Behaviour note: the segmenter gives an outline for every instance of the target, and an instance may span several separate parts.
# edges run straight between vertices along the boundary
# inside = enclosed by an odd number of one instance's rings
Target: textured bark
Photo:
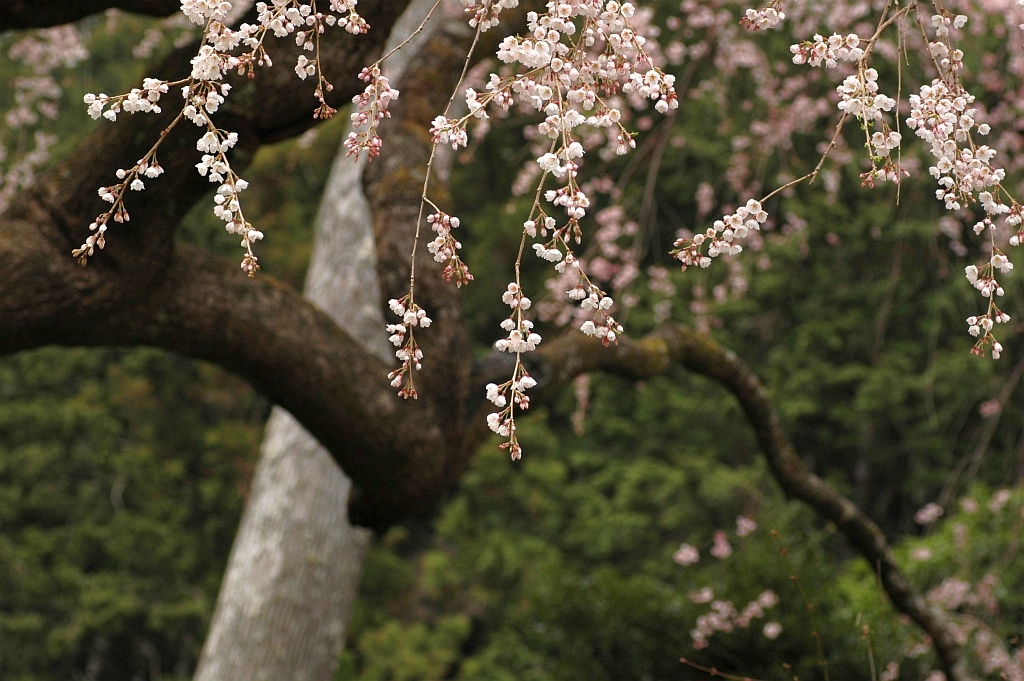
[[[360,487],[356,507],[368,525],[384,527],[398,519],[428,515],[438,504],[442,492],[450,483],[439,448],[446,437],[427,399],[410,404],[397,397],[384,379],[388,366],[366,351],[325,314],[268,276],[250,282],[238,273],[238,267],[196,249],[180,247],[160,284],[149,288],[141,300],[121,301],[121,307],[77,324],[55,319],[48,335],[52,343],[67,345],[150,345],[216,363],[248,379],[259,390],[297,417],[329,450]],[[24,336],[14,329],[0,339],[2,349],[23,349]]]
[[[0,31],[50,27],[73,22],[90,15],[110,9],[118,9],[129,12],[158,17],[169,16],[181,8],[180,0],[76,0],[72,2],[61,2],[50,0],[2,0],[0,4]]]
[[[733,352],[723,348],[707,337],[683,326],[666,326],[639,340],[623,338],[617,346],[604,349],[597,340],[577,334],[567,335],[545,345],[539,352],[547,362],[546,381],[542,394],[550,395],[574,376],[588,371],[599,370],[637,379],[663,374],[674,364],[715,380],[732,393],[740,404],[776,480],[788,496],[806,503],[820,517],[833,523],[875,571],[895,608],[910,617],[930,638],[950,681],[965,681],[970,678],[948,616],[941,609],[928,603],[910,583],[894,557],[883,533],[856,505],[815,474],[804,464],[786,435],[765,387],[745,363]]]
[[[288,413],[277,409],[271,417],[248,504],[233,549],[209,635],[194,681],[249,679],[265,681],[328,681],[333,677],[368,540],[368,533],[347,524],[345,503],[350,483],[327,453]]]

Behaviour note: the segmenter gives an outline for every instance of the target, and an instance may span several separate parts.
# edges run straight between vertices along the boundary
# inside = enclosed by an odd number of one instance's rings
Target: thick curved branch
[[[0,5],[0,31],[42,28],[66,24],[109,9],[118,9],[129,12],[157,17],[169,16],[181,8],[180,0],[78,0],[74,2],[62,2],[31,0],[4,0]]]
[[[443,429],[427,403],[401,401],[387,383],[385,365],[296,292],[265,275],[251,281],[240,275],[236,265],[191,247],[181,247],[169,266],[162,283],[149,290],[145,297],[128,303],[98,319],[79,318],[54,330],[52,341],[63,345],[151,345],[214,363],[244,377],[271,400],[288,410],[327,448],[356,483],[359,497],[353,502],[352,514],[364,523],[380,528],[400,518],[429,516],[452,481],[446,470]]]
[[[115,124],[104,124],[62,164],[17,198],[0,220],[0,286],[9,293],[0,298],[0,355],[49,344],[120,345],[151,344],[217,363],[246,377],[301,420],[335,455],[361,488],[354,518],[378,528],[399,518],[430,514],[450,480],[444,471],[444,457],[436,454],[441,433],[428,404],[401,405],[385,384],[386,367],[360,349],[329,320],[297,295],[265,277],[249,282],[237,267],[193,250],[176,248],[172,234],[180,219],[212,186],[193,169],[198,157],[194,142],[202,133],[186,122],[167,137],[158,154],[166,174],[128,198],[132,222],[111,227],[107,246],[82,269],[69,254],[88,234],[87,226],[106,206],[96,196],[96,187],[112,184],[116,168],[131,168],[157,138],[173,116],[170,92],[164,115],[122,115]],[[216,117],[219,127],[240,132],[240,142],[232,152],[232,162],[240,172],[260,144],[276,141],[310,127],[315,106],[310,83],[297,80],[291,68],[299,48],[287,40],[277,43],[276,67],[260,70],[255,80],[237,79],[231,96]],[[340,102],[363,89],[355,74],[377,55],[405,1],[363,0],[358,7],[373,27],[369,35],[352,36],[340,30],[327,32],[321,45],[321,59],[342,74],[334,93]],[[194,46],[175,52],[153,72],[171,79],[188,75]]]
[[[715,380],[732,393],[740,404],[774,476],[786,494],[807,504],[820,516],[833,523],[877,573],[894,606],[918,624],[932,640],[935,649],[950,679],[966,679],[961,652],[948,617],[913,588],[895,559],[881,530],[857,506],[812,472],[802,461],[786,435],[764,385],[736,354],[723,348],[707,337],[683,326],[665,326],[638,341],[622,337],[618,345],[605,348],[596,340],[577,333],[570,333],[546,343],[537,352],[545,362],[546,378],[536,399],[548,397],[575,376],[590,371],[599,370],[634,379],[664,374],[674,363]]]

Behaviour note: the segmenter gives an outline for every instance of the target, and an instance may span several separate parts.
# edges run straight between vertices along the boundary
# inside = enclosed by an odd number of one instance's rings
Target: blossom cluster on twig
[[[63,82],[55,73],[60,69],[71,69],[88,57],[88,50],[77,25],[66,25],[37,30],[11,43],[7,50],[7,57],[12,65],[25,67],[29,73],[14,76],[7,85],[14,105],[4,113],[3,124],[10,131],[27,131],[36,126],[31,135],[24,135],[20,144],[9,147],[5,144],[8,140],[0,139],[0,214],[8,208],[19,191],[29,186],[36,178],[36,172],[50,160],[50,151],[58,141],[58,137],[37,127],[42,121],[57,119],[64,90]]]
[[[905,125],[926,143],[935,163],[928,169],[939,185],[935,196],[953,213],[976,205],[985,215],[973,226],[976,234],[988,233],[990,254],[986,263],[966,267],[967,280],[988,300],[985,313],[968,317],[968,331],[978,339],[971,352],[998,358],[1003,350],[993,333],[993,326],[1011,319],[994,302],[1004,292],[996,277],[1013,269],[1011,261],[996,245],[996,217],[1013,232],[1008,243],[1016,247],[1024,237],[1022,207],[1004,185],[1005,170],[992,164],[996,150],[975,140],[991,131],[960,78],[964,54],[956,44],[956,32],[966,27],[968,16],[948,12],[938,3],[917,3],[903,6],[889,2],[880,13],[875,33],[867,37],[835,33],[827,38],[819,34],[790,47],[793,64],[834,68],[845,62],[855,68],[837,88],[840,117],[833,138],[813,171],[776,189],[758,201],[753,200],[701,232],[678,239],[672,252],[684,269],[693,266],[708,267],[715,256],[738,254],[743,248],[738,242],[765,222],[750,216],[768,217],[760,207],[773,196],[798,183],[816,179],[847,120],[855,120],[864,132],[864,145],[871,168],[860,175],[864,185],[872,187],[879,181],[899,184],[910,172],[897,161],[903,141],[896,118],[897,99],[880,91],[878,71],[870,65],[880,35],[890,28],[898,33],[902,45],[907,24],[915,20],[927,49],[926,59],[936,76],[908,98],[909,112]],[[740,23],[751,31],[774,27],[785,17],[778,1],[749,12]]]
[[[428,328],[432,322],[423,309],[412,301],[411,296],[406,296],[401,299],[393,299],[389,301],[390,310],[402,321],[400,323],[387,325],[386,330],[390,334],[389,341],[397,347],[396,356],[402,363],[400,367],[387,374],[392,386],[399,389],[399,396],[406,398],[418,398],[414,383],[413,370],[418,370],[422,368],[421,362],[423,354],[415,338],[414,328]]]
[[[170,82],[146,77],[141,86],[121,95],[85,94],[84,101],[90,116],[115,121],[120,113],[162,113],[161,100],[172,88],[179,88],[184,102],[179,114],[135,166],[117,171],[119,183],[98,189],[98,195],[112,206],[91,223],[89,238],[72,253],[84,265],[106,242],[106,232],[111,221],[121,223],[131,219],[124,200],[128,190],[140,191],[145,188],[145,179],[156,179],[163,171],[157,159],[157,151],[167,135],[184,118],[206,131],[196,146],[203,156],[196,167],[200,174],[219,185],[214,197],[214,213],[225,222],[227,231],[240,237],[244,252],[240,268],[251,277],[259,270],[258,259],[252,249],[253,243],[264,236],[243,217],[238,193],[248,185],[232,169],[226,152],[237,143],[237,133],[216,128],[211,119],[230,92],[230,85],[220,82],[231,70],[252,77],[256,67],[273,64],[264,44],[267,34],[279,37],[293,36],[303,50],[314,52],[314,60],[300,54],[295,69],[301,79],[317,74],[319,81],[313,94],[320,103],[313,116],[324,119],[336,112],[326,103],[325,96],[332,88],[319,69],[319,37],[328,27],[337,26],[351,33],[364,33],[369,27],[355,9],[356,0],[330,0],[327,12],[318,10],[316,0],[277,0],[256,3],[257,19],[255,24],[243,23],[236,30],[225,24],[233,4],[227,0],[182,0],[181,11],[190,21],[203,27],[203,43],[191,61],[192,69],[188,78]]]
[[[435,145],[467,146],[467,124],[487,120],[489,107],[505,113],[517,105],[544,115],[536,127],[537,137],[548,141],[548,149],[535,159],[539,173],[533,205],[524,225],[515,278],[502,298],[514,311],[501,325],[507,336],[495,343],[497,349],[516,354],[515,370],[510,380],[489,390],[488,399],[503,410],[488,418],[489,427],[504,438],[513,459],[522,453],[515,435],[515,412],[528,408],[529,400],[524,391],[534,384],[521,363],[521,353],[533,350],[542,339],[524,314],[531,302],[523,293],[518,272],[528,239],[536,256],[551,263],[558,274],[573,272],[576,280],[565,294],[590,314],[579,329],[609,345],[624,331],[612,315],[613,299],[589,279],[572,247],[582,241],[581,223],[592,201],[576,180],[586,149],[582,129],[608,129],[615,153],[622,154],[635,147],[634,136],[621,125],[622,111],[612,103],[615,93],[648,100],[662,114],[679,106],[673,77],[655,66],[645,49],[647,39],[632,28],[631,19],[637,10],[632,3],[600,0],[550,0],[544,12],[527,13],[527,34],[503,38],[496,56],[510,68],[504,75],[492,74],[482,92],[467,87],[465,97],[467,113],[460,118],[436,117],[431,128]],[[427,221],[438,235],[427,247],[439,262],[447,261],[445,277],[466,284],[468,269],[454,254],[459,246],[446,227],[458,218],[435,212]],[[516,2],[464,3],[478,32],[493,26],[501,9],[516,6]],[[563,212],[563,223],[554,216]]]

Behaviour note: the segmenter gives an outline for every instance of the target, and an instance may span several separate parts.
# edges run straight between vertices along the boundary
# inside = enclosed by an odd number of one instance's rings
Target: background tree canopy
[[[708,675],[678,660],[763,679],[818,678],[872,678],[878,672],[925,679],[938,664],[919,633],[893,611],[875,576],[831,526],[780,493],[736,400],[715,383],[679,368],[639,384],[595,373],[534,408],[519,424],[525,459],[511,464],[493,441],[480,448],[436,518],[403,522],[379,533],[371,550],[337,679],[581,679],[698,679]],[[1024,562],[1020,554],[1024,460],[1024,345],[1010,332],[1003,362],[979,361],[960,329],[978,302],[961,277],[963,244],[935,230],[941,214],[927,178],[904,184],[900,192],[863,190],[856,164],[837,169],[828,181],[790,192],[771,206],[779,217],[752,251],[708,270],[676,272],[667,253],[679,230],[693,227],[741,199],[725,179],[736,167],[737,142],[763,114],[752,94],[757,75],[749,68],[728,78],[730,92],[696,87],[685,116],[643,122],[637,157],[608,162],[595,173],[621,178],[611,194],[638,222],[613,243],[640,252],[641,276],[621,292],[629,334],[638,337],[668,320],[702,328],[748,363],[764,381],[790,439],[810,466],[849,496],[884,530],[915,587],[954,614],[980,649],[1001,651],[1023,668]],[[45,348],[0,360],[0,677],[11,681],[189,679],[194,670],[247,491],[269,400],[223,369],[154,349]],[[486,359],[503,312],[494,304],[510,278],[525,199],[511,192],[517,167],[529,154],[519,120],[496,120],[492,133],[456,159],[449,184],[476,282],[463,290],[463,314],[477,359]],[[263,272],[299,289],[309,260],[313,216],[346,123],[340,116],[297,139],[259,148],[249,169],[248,218],[268,235],[261,254]],[[124,69],[125,56],[161,21],[114,12],[80,20],[91,54],[86,61],[60,71],[63,115],[37,126],[60,137],[51,162],[65,161],[92,127],[78,104],[84,91],[123,91],[145,72],[141,63]],[[183,219],[177,242],[233,256],[238,246],[203,202]],[[766,185],[792,159],[816,158],[817,134],[795,134],[791,146],[763,154],[750,166]],[[32,148],[29,132],[13,126],[0,130],[0,142],[13,153]],[[695,82],[721,66],[710,53],[679,68]],[[0,82],[28,74],[29,66],[3,61]],[[936,501],[947,513],[934,523],[914,513]],[[541,263],[529,262],[525,275],[536,291],[543,287]],[[670,26],[678,3],[658,3],[658,21]],[[166,29],[155,51],[169,54],[179,29]],[[14,108],[13,91],[0,88],[0,110]],[[1022,300],[1024,287],[1010,277],[1007,298]],[[676,555],[682,544],[698,549],[698,562]],[[3,54],[24,34],[0,34]],[[789,39],[769,35],[785,51]]]

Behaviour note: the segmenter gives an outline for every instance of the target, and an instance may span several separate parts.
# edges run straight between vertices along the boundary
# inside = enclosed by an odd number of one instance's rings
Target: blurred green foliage
[[[93,678],[129,679],[139,672],[163,671],[164,678],[188,678],[208,620],[240,512],[267,408],[244,384],[218,370],[153,350],[97,350],[48,348],[3,359],[0,368],[0,676],[6,680]]]

